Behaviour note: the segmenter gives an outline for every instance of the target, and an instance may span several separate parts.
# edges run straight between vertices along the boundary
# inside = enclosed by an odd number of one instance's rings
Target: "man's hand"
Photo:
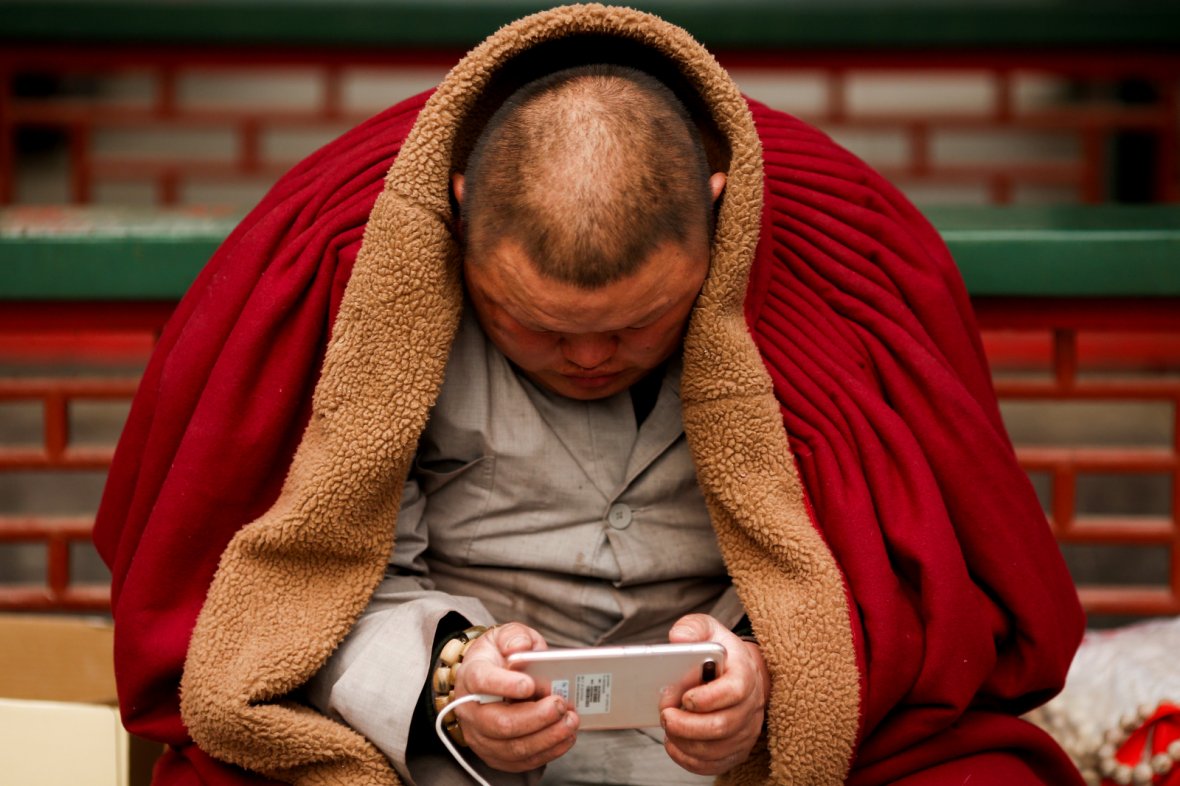
[[[468,703],[455,710],[466,742],[475,754],[488,765],[503,772],[522,772],[542,766],[567,752],[574,743],[579,718],[558,695],[538,698],[536,683],[530,676],[507,669],[506,656],[515,652],[547,649],[546,643],[538,632],[520,623],[510,623],[490,629],[476,640],[464,656],[457,677],[456,698],[473,693],[504,697],[506,701],[486,704]]]
[[[670,630],[669,640],[675,643],[716,641],[726,648],[726,664],[722,676],[712,682],[689,689],[681,696],[670,690],[661,701],[661,722],[666,732],[665,747],[670,757],[684,769],[701,775],[713,775],[726,772],[747,759],[760,735],[770,686],[767,668],[757,645],[741,640],[712,617],[702,614],[692,614],[679,619]]]

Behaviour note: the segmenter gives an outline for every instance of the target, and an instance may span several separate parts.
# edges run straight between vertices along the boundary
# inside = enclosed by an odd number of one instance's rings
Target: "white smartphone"
[[[725,663],[725,648],[717,642],[614,646],[513,653],[507,657],[509,667],[527,673],[537,681],[539,691],[544,695],[561,695],[580,717],[579,730],[638,728],[660,726],[659,707],[662,688],[671,687],[681,693],[696,685],[711,681],[722,674]]]

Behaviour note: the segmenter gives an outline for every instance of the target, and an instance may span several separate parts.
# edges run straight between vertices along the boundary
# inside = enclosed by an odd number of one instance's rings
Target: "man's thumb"
[[[690,614],[679,619],[672,627],[669,632],[669,641],[675,643],[703,642],[711,640],[716,621],[706,614]]]

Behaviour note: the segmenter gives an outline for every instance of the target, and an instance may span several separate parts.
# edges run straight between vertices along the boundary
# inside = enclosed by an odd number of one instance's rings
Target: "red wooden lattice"
[[[1045,473],[1052,479],[1048,515],[1055,534],[1063,546],[1078,544],[1102,546],[1157,546],[1169,550],[1169,572],[1163,583],[1118,586],[1080,583],[1079,590],[1084,606],[1092,613],[1131,615],[1180,615],[1180,301],[1169,298],[1152,300],[1080,299],[1076,300],[978,299],[975,305],[994,367],[1020,363],[1020,350],[1011,342],[1012,333],[1045,337],[1050,355],[1046,374],[1033,377],[996,375],[996,390],[1002,401],[1035,401],[1051,405],[1069,402],[1092,402],[1165,405],[1170,413],[1170,431],[1155,445],[1135,445],[1133,440],[1104,445],[1016,446],[1021,465],[1031,473]],[[1098,473],[1129,477],[1138,473],[1170,477],[1168,512],[1163,515],[1088,515],[1077,511],[1078,476]]]
[[[1082,583],[1079,588],[1085,607],[1092,613],[1143,615],[1180,614],[1180,396],[1180,302],[1176,301],[982,299],[975,301],[987,348],[997,370],[1019,368],[1043,353],[1049,356],[1043,375],[997,373],[996,384],[1001,401],[1162,403],[1171,408],[1171,430],[1166,445],[1138,447],[1128,445],[1062,446],[1018,446],[1018,456],[1026,470],[1051,476],[1050,521],[1061,544],[1152,545],[1170,551],[1169,573],[1164,581],[1149,586],[1105,586]],[[39,401],[44,410],[43,444],[31,449],[0,448],[0,471],[106,468],[112,448],[80,449],[70,446],[68,406],[82,399],[131,398],[136,379],[113,378],[0,378],[0,401]],[[67,306],[13,303],[0,312],[0,350],[17,355],[36,331],[56,331],[62,342],[94,346],[93,331],[109,337],[111,330],[140,334],[119,344],[129,353],[144,355],[171,309],[171,304],[71,304]],[[49,551],[45,584],[24,587],[0,584],[0,609],[102,609],[108,604],[106,587],[76,585],[71,581],[70,544],[89,540],[90,517],[13,516],[0,513],[0,542],[42,542]],[[1161,516],[1089,516],[1079,514],[1074,501],[1080,473],[1163,473],[1170,477],[1170,514]],[[1165,367],[1140,368],[1143,357]],[[1090,373],[1090,364],[1107,369],[1101,374]],[[1090,336],[1092,331],[1118,331],[1112,334]]]
[[[79,304],[5,303],[0,312],[0,353],[6,361],[26,361],[37,357],[53,361],[102,353],[109,361],[112,350],[126,361],[142,361],[175,305],[171,303],[83,303]],[[38,403],[43,413],[41,444],[26,446],[0,445],[0,472],[67,472],[108,469],[115,446],[79,446],[72,444],[70,432],[70,407],[80,401],[129,401],[139,381],[135,375],[121,374],[83,377],[0,375],[0,403]],[[78,584],[72,577],[72,546],[89,543],[93,524],[93,515],[49,516],[0,511],[0,549],[6,544],[44,544],[46,551],[46,575],[43,583],[32,585],[0,583],[0,609],[37,610],[102,610],[109,607],[109,587],[104,584]]]

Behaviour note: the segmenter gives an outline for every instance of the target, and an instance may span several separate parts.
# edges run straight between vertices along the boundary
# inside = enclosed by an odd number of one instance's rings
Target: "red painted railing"
[[[1132,438],[1114,440],[1116,444],[1042,445],[1018,444],[1018,456],[1029,473],[1049,480],[1045,494],[1050,521],[1064,548],[1079,545],[1149,547],[1168,550],[1168,574],[1147,584],[1099,585],[1078,579],[1083,603],[1092,614],[1142,615],[1180,614],[1180,396],[1180,303],[1177,299],[1127,300],[1046,300],[979,298],[975,303],[1002,403],[1031,402],[1054,407],[1071,402],[1162,405],[1171,412],[1169,430],[1149,445],[1135,445]],[[52,345],[58,361],[69,356],[70,346],[92,347],[96,336],[122,351],[122,361],[142,362],[171,308],[171,304],[68,304],[7,303],[0,316],[0,354],[19,358],[36,336],[41,350]],[[107,467],[113,447],[75,447],[71,442],[69,406],[85,400],[131,399],[136,379],[120,374],[71,378],[0,377],[0,402],[38,402],[44,413],[41,445],[0,448],[0,471],[66,472]],[[76,584],[71,578],[71,545],[88,541],[92,519],[85,516],[0,515],[0,544],[36,543],[48,550],[44,582],[28,586],[0,585],[0,609],[102,609],[108,604],[105,586]],[[1168,510],[1147,515],[1093,515],[1077,508],[1078,479],[1089,474],[1168,477]]]
[[[48,367],[28,375],[14,371],[0,376],[0,406],[15,404],[36,405],[41,409],[41,439],[34,445],[0,445],[0,473],[73,473],[108,469],[115,445],[76,445],[71,438],[71,410],[77,403],[93,401],[130,401],[139,380],[134,373],[92,371],[83,376],[58,376],[49,369],[78,361],[112,363],[142,367],[159,332],[175,305],[171,303],[38,303],[6,302],[0,310],[0,359],[8,368],[18,370],[40,360]],[[79,583],[73,577],[74,547],[89,545],[93,515],[41,515],[0,511],[0,549],[17,544],[40,545],[45,549],[45,574],[43,582],[26,584],[0,583],[0,609],[41,610],[101,610],[109,607],[109,587],[104,583]]]
[[[1156,405],[1165,416],[1147,445],[1142,438],[1122,433],[1098,443],[1016,445],[1022,466],[1033,475],[1049,479],[1047,507],[1051,525],[1062,546],[1153,547],[1168,550],[1168,575],[1141,583],[1116,586],[1079,582],[1079,591],[1086,609],[1093,614],[1136,615],[1180,615],[1180,308],[1175,298],[1133,300],[1099,299],[1052,300],[980,298],[974,302],[993,367],[996,389],[1002,403],[1031,402],[1045,410],[1076,402],[1107,405]],[[1104,475],[1120,478],[1147,477],[1160,479],[1168,500],[1164,509],[1133,513],[1079,511],[1079,477]]]

